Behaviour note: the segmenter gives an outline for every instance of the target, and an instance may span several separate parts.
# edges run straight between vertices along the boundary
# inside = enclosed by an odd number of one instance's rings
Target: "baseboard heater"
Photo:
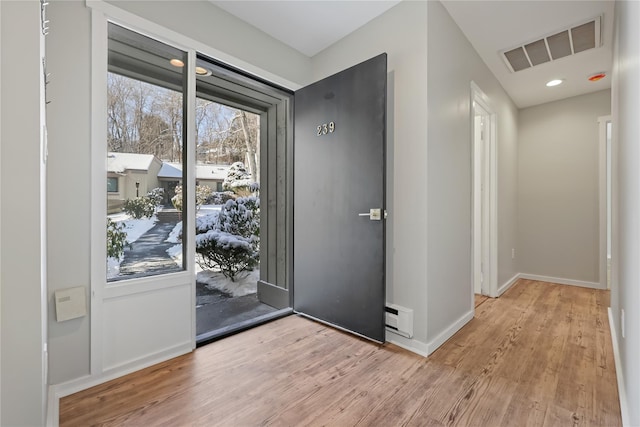
[[[385,307],[385,323],[386,329],[392,332],[408,338],[413,338],[413,310],[393,304],[387,303]]]

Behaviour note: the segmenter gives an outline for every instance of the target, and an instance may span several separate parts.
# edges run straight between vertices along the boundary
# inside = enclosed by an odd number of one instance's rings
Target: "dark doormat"
[[[214,289],[210,289],[201,283],[196,283],[196,335],[199,336],[209,332],[221,329],[272,313],[279,310],[259,301],[256,294],[252,294],[238,297],[234,297],[224,292]]]

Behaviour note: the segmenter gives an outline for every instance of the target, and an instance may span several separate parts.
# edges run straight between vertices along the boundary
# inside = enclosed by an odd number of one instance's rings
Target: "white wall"
[[[50,301],[55,290],[72,286],[86,286],[88,299],[92,262],[105,262],[100,259],[92,260],[90,256],[91,170],[91,148],[90,128],[91,100],[90,11],[83,0],[51,2],[49,9],[51,33],[47,38],[47,55],[52,78],[48,90],[52,103],[48,106],[49,144],[48,198],[49,202],[48,227],[50,265],[48,271]],[[221,58],[267,78],[279,74],[278,82],[298,86],[310,79],[311,60],[222,11],[207,1],[142,1],[138,2],[113,2],[119,6],[194,39],[210,53],[216,51]],[[56,323],[53,314],[49,318],[49,346],[50,352],[49,379],[52,385],[90,375],[90,316],[61,323]]]
[[[511,260],[511,249],[516,247],[516,194],[517,124],[518,110],[440,2],[428,2],[428,154],[427,158],[428,182],[428,307],[428,335],[432,351],[473,315],[473,303],[470,296],[473,289],[471,253],[472,249],[472,166],[470,82],[474,81],[489,98],[492,108],[497,112],[498,179],[498,286],[503,285],[518,272],[515,261]]]
[[[1,186],[2,202],[0,216],[0,249],[1,317],[1,384],[0,425],[14,426],[25,425],[43,425],[44,419],[45,385],[42,346],[44,338],[41,291],[43,284],[42,276],[43,270],[41,212],[41,126],[40,109],[41,103],[40,6],[38,1],[11,2],[3,1],[0,27],[1,37],[0,82],[2,95],[1,102]]]
[[[640,328],[640,231],[640,96],[640,7],[640,3],[635,1],[616,1],[617,37],[614,57],[613,94],[613,134],[614,160],[618,167],[614,169],[613,208],[613,235],[611,308],[615,334],[621,363],[617,368],[622,379],[621,403],[628,417],[625,425],[634,426],[640,425]],[[622,337],[621,310],[625,310],[625,337]]]
[[[611,113],[611,90],[605,90],[519,110],[519,205],[518,210],[520,273],[580,281],[597,286],[600,280],[599,160],[599,126],[597,118]]]
[[[427,4],[423,2],[402,2],[383,15],[375,19],[314,57],[312,62],[315,81],[384,52],[388,53],[388,79],[387,172],[387,208],[389,215],[387,222],[387,302],[414,309],[414,341],[404,340],[399,336],[387,334],[387,338],[425,353],[427,352],[427,289],[426,285],[427,211],[426,184],[427,130],[425,124],[427,117],[427,91],[426,80],[427,58]]]

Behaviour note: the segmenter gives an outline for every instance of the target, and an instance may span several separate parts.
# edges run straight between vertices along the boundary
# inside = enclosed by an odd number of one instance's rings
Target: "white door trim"
[[[472,220],[473,240],[472,258],[473,272],[473,288],[476,288],[475,282],[478,277],[479,264],[484,256],[484,285],[481,290],[483,294],[493,297],[498,297],[497,280],[497,244],[498,240],[497,231],[497,115],[488,97],[473,80],[470,84],[471,88],[471,139],[473,146],[473,187],[472,196],[473,216]],[[475,149],[475,117],[476,105],[487,113],[488,117],[487,135],[484,146],[484,153],[477,153]],[[482,241],[482,204],[475,202],[481,195],[476,180],[481,178],[478,168],[480,161],[478,155],[484,158],[486,170],[484,187],[485,191],[485,212],[488,212],[488,218],[484,226],[489,228],[484,232],[489,239],[482,244],[475,244],[478,240]]]
[[[607,200],[608,196],[607,175],[607,123],[612,122],[612,116],[606,116],[598,117],[599,129],[599,145],[598,149],[599,175],[599,238],[600,242],[599,259],[599,283],[601,289],[607,289],[608,285],[607,281],[608,261],[607,240],[608,236],[607,229],[608,218],[607,209]]]

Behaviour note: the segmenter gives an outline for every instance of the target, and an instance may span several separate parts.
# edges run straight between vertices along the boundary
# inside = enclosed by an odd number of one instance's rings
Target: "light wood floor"
[[[428,359],[389,344],[378,346],[300,317],[290,316],[198,349],[192,353],[62,399],[60,405],[61,426],[115,425],[120,426],[184,426],[323,425],[342,426],[363,425],[386,426],[406,425],[513,426],[621,426],[616,380],[607,315],[608,292],[522,280],[500,298],[487,300],[478,307],[475,318]]]
[[[485,302],[489,297],[479,294],[474,294],[474,305],[477,310],[478,306]]]

